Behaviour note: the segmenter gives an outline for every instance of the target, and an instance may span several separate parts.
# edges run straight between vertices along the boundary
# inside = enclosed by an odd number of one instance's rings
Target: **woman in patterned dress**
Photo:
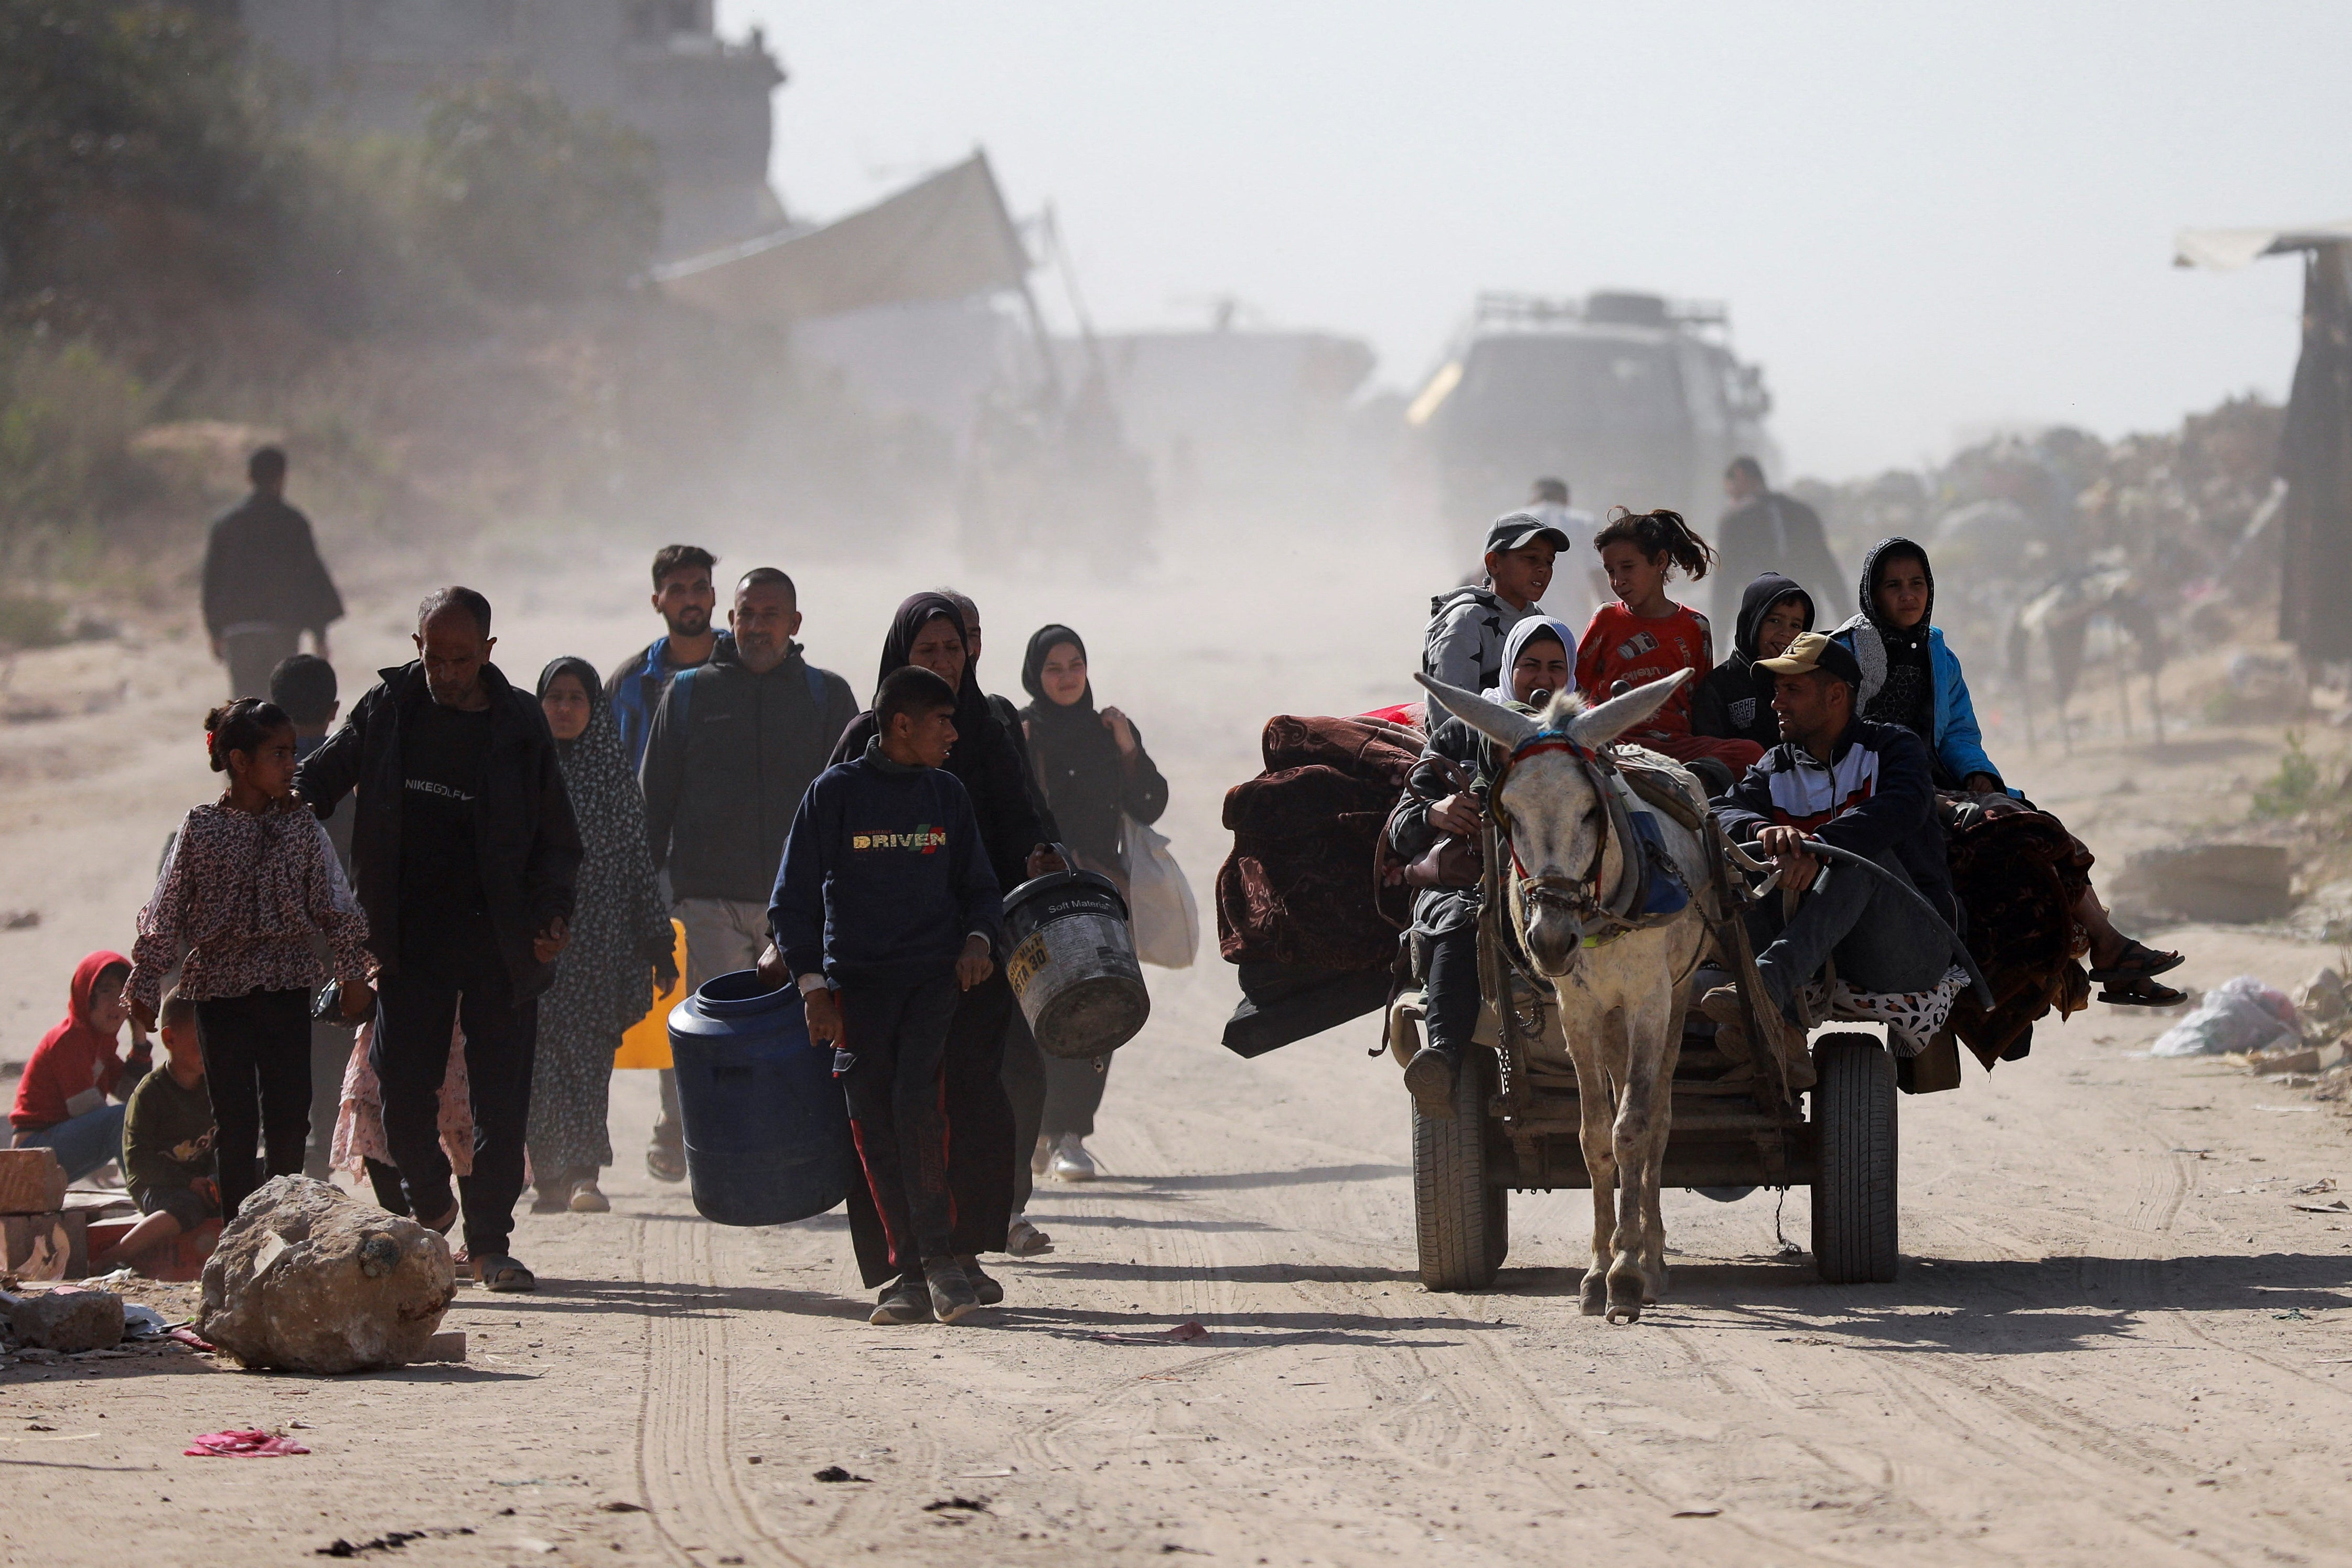
[[[622,1036],[676,980],[672,923],[660,901],[647,848],[643,797],[627,763],[611,705],[596,670],[585,659],[567,656],[547,665],[536,688],[552,735],[583,846],[571,942],[556,963],[552,983],[541,1000],[527,1140],[536,1189],[533,1211],[606,1212],[610,1205],[597,1186],[597,1171],[614,1159],[607,1127],[610,1079]]]

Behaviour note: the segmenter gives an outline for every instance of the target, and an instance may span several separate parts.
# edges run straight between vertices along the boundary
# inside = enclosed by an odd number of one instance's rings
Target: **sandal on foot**
[[[2127,940],[2116,963],[2105,966],[2093,968],[2088,972],[2090,980],[2110,985],[2152,977],[2168,972],[2185,962],[2185,955],[2178,952],[2158,952],[2135,940]]]
[[[507,1255],[492,1255],[475,1260],[472,1266],[477,1279],[485,1289],[495,1292],[519,1293],[535,1291],[536,1280],[531,1271],[517,1258]]]
[[[1015,1217],[1008,1226],[1005,1252],[1012,1257],[1034,1257],[1054,1251],[1051,1237],[1024,1217]]]
[[[2106,1005],[2163,1007],[2178,1005],[2187,1001],[2187,994],[2181,990],[2165,985],[2144,975],[2118,984],[2109,984],[2095,999]]]
[[[649,1145],[646,1152],[646,1162],[648,1173],[656,1179],[667,1183],[679,1183],[687,1180],[688,1169],[683,1146],[659,1142]]]

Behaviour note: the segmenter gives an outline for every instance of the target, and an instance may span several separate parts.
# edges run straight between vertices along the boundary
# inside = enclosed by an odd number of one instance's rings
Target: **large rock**
[[[26,1346],[69,1353],[112,1348],[121,1340],[125,1325],[124,1306],[120,1297],[109,1291],[94,1289],[59,1289],[38,1294],[6,1298],[10,1328],[16,1339]]]
[[[415,1221],[354,1200],[330,1184],[299,1174],[275,1177],[247,1200],[204,1268],[197,1332],[247,1367],[272,1367],[325,1373],[394,1367],[422,1358],[457,1290],[454,1266],[446,1239]]]

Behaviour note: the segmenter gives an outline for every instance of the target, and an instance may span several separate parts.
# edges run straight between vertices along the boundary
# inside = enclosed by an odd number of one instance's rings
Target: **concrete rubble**
[[[274,1178],[247,1201],[205,1268],[196,1332],[243,1365],[328,1373],[394,1367],[425,1357],[457,1286],[448,1244],[441,1236],[415,1222],[349,1197],[331,1185],[299,1174]]]
[[[62,1288],[37,1294],[15,1295],[0,1290],[0,1309],[5,1310],[10,1334],[23,1347],[67,1354],[112,1349],[122,1340],[126,1317],[121,1298],[107,1290]]]

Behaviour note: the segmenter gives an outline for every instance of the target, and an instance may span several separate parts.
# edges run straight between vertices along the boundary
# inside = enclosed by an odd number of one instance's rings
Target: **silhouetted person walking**
[[[1761,466],[1754,457],[1741,456],[1732,459],[1724,475],[1725,492],[1731,504],[1719,523],[1715,542],[1717,555],[1711,621],[1718,627],[1737,627],[1743,591],[1758,576],[1768,572],[1781,574],[1805,590],[1822,610],[1821,625],[1835,625],[1852,611],[1845,576],[1834,561],[1820,515],[1808,504],[1769,488]]]
[[[282,499],[289,467],[285,454],[276,447],[262,447],[247,461],[252,494],[211,525],[203,571],[203,612],[214,655],[229,667],[230,697],[268,697],[270,676],[279,663],[298,651],[301,631],[311,631],[317,654],[328,658],[327,626],[345,614],[342,601],[319,553],[308,518]]]

